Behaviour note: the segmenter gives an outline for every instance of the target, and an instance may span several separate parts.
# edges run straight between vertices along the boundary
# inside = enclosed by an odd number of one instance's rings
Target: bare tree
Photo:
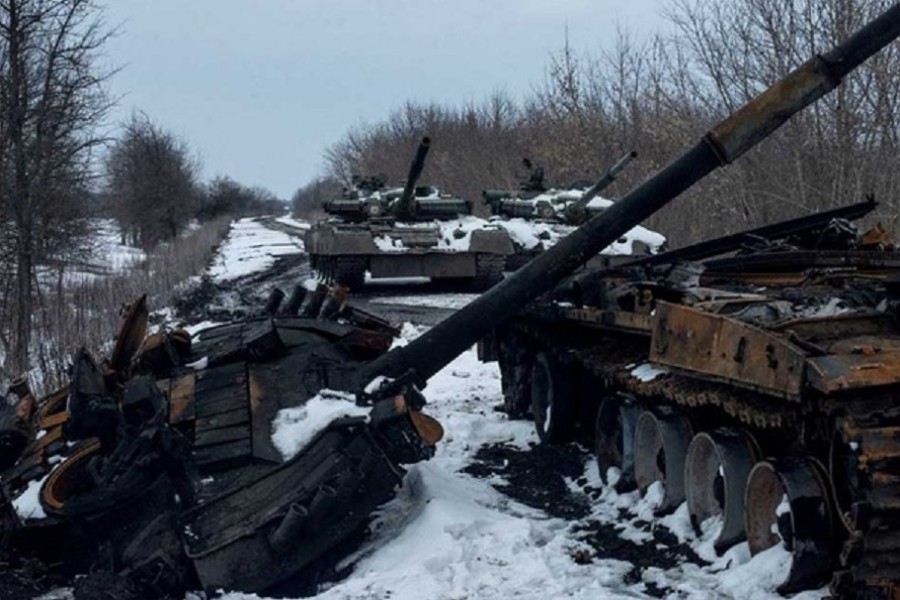
[[[113,146],[107,158],[108,195],[120,227],[128,233],[134,243],[146,248],[177,236],[196,215],[200,207],[201,195],[196,175],[197,164],[190,154],[187,144],[149,119],[146,115],[136,114],[124,126],[122,135]]]
[[[92,150],[104,141],[97,130],[111,104],[102,87],[110,72],[98,68],[98,53],[110,34],[103,24],[98,6],[91,0],[0,0],[0,182],[0,202],[12,247],[2,273],[12,279],[5,282],[3,293],[5,322],[13,322],[13,338],[4,340],[14,370],[22,371],[28,368],[32,333],[35,267],[46,257],[41,252],[62,250],[73,237],[73,208],[85,200],[90,171]],[[11,308],[4,300],[11,296],[15,299]]]
[[[198,216],[202,220],[207,220],[223,216],[249,216],[284,213],[288,205],[269,190],[260,186],[248,187],[243,185],[226,176],[217,176],[207,184]]]

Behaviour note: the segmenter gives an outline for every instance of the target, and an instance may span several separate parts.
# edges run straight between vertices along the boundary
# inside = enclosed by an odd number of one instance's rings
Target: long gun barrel
[[[702,139],[673,162],[603,212],[595,216],[505,280],[404,347],[397,348],[370,363],[358,373],[360,386],[379,375],[396,377],[413,371],[417,381],[421,384],[490,331],[539,296],[557,285],[561,280],[614,241],[714,170],[731,163],[777,129],[796,113],[817,100],[839,85],[843,77],[900,35],[900,4],[895,4],[830,52],[816,56],[774,84],[710,130]]]
[[[617,177],[631,162],[637,155],[637,151],[631,151],[620,158],[592,187],[585,191],[582,195],[573,205],[577,211],[585,209],[590,201],[615,181]]]
[[[430,147],[430,137],[423,137],[418,147],[414,158],[411,164],[403,191],[397,203],[397,212],[399,216],[413,216],[415,212],[414,192],[416,184],[423,170],[426,157]]]

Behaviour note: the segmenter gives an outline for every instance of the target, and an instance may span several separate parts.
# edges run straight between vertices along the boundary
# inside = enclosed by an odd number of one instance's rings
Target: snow
[[[50,474],[49,472],[46,476],[39,480],[32,480],[28,485],[25,491],[11,502],[19,518],[23,520],[30,519],[42,519],[47,516],[40,502],[40,491],[44,483]]]
[[[303,251],[302,242],[296,237],[267,227],[255,218],[244,218],[232,224],[227,238],[220,249],[215,261],[208,271],[213,280],[221,282],[234,279],[267,269],[275,263],[276,257],[297,254]]]
[[[308,221],[304,220],[296,219],[292,217],[288,216],[282,216],[274,219],[279,223],[304,231],[309,229],[311,225]]]
[[[507,231],[514,243],[527,250],[539,247],[544,250],[553,246],[562,238],[574,231],[577,227],[558,223],[528,220],[521,218],[513,218],[508,220],[498,219],[492,221]],[[635,243],[645,244],[652,254],[658,252],[667,241],[663,235],[639,225],[633,228],[615,242],[602,250],[600,254],[613,255],[633,254],[635,250]]]
[[[479,217],[469,215],[447,220],[438,220],[423,222],[396,222],[394,229],[399,235],[393,238],[390,232],[372,238],[375,244],[382,252],[404,252],[410,249],[404,245],[401,235],[405,232],[409,233],[426,231],[434,233],[436,244],[427,249],[432,252],[464,252],[470,249],[472,233],[476,231],[500,231],[502,228],[499,221],[489,221]]]
[[[637,379],[644,383],[652,381],[661,375],[668,373],[668,372],[665,368],[652,365],[649,363],[644,363],[630,370],[630,374]]]
[[[702,524],[699,537],[693,530],[685,504],[663,518],[653,516],[664,492],[661,484],[653,484],[643,498],[636,492],[618,494],[612,486],[603,487],[593,458],[585,463],[583,477],[589,486],[599,490],[599,497],[591,501],[589,517],[576,521],[560,519],[517,502],[494,488],[503,475],[480,479],[462,472],[482,446],[504,443],[525,450],[538,441],[532,422],[511,420],[493,408],[503,400],[497,363],[479,363],[474,349],[469,349],[430,379],[424,392],[429,402],[424,411],[440,421],[446,433],[431,461],[412,465],[397,496],[374,514],[370,537],[344,562],[352,571],[347,578],[322,590],[317,597],[332,600],[359,600],[389,597],[393,600],[454,599],[640,598],[645,596],[647,583],[666,588],[671,598],[781,600],[774,590],[790,568],[790,556],[780,544],[751,558],[746,542],[717,557],[712,546],[720,525],[713,517]],[[641,544],[655,544],[653,530],[661,527],[692,548],[707,564],[685,562],[670,568],[645,568],[636,583],[626,577],[634,566],[625,560],[596,557],[586,565],[574,562],[572,552],[584,548],[575,531],[592,520],[612,525],[622,539]],[[271,267],[275,256],[300,252],[300,245],[288,235],[268,228],[262,222],[246,219],[235,223],[210,274],[221,282]],[[348,395],[325,390],[302,407],[279,411],[274,422],[273,442],[285,458],[293,457],[320,429],[341,415],[366,415],[370,409],[356,406]],[[474,295],[445,295],[382,297],[372,302],[455,308],[474,299]],[[40,518],[44,516],[37,498],[44,480],[32,482],[13,504],[20,518]],[[648,364],[632,366],[632,375],[648,382],[665,371]],[[396,345],[403,345],[426,330],[406,323]],[[222,600],[259,600],[258,595],[220,592]],[[811,600],[823,597],[824,589],[795,595],[796,600]],[[569,494],[585,494],[575,481],[567,481]],[[618,473],[612,468],[608,478],[615,482]],[[188,594],[190,600],[198,600],[206,595]]]
[[[422,294],[413,296],[386,296],[374,298],[370,301],[374,304],[385,304],[411,306],[421,306],[434,308],[453,309],[459,309],[465,306],[478,297],[478,294]]]
[[[147,258],[145,252],[138,248],[121,243],[121,231],[114,219],[96,219],[92,221],[96,228],[93,237],[95,245],[93,264],[113,272],[122,272]]]
[[[407,250],[400,238],[392,238],[386,234],[384,235],[373,237],[373,242],[380,251],[385,252],[402,252]]]
[[[292,458],[320,431],[335,419],[342,417],[359,416],[368,416],[369,408],[357,406],[352,395],[330,390],[322,390],[319,394],[312,398],[302,406],[283,409],[278,412],[273,421],[272,441],[285,460]]]

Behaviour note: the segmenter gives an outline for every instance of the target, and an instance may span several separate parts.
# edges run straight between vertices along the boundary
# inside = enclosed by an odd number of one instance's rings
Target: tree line
[[[91,259],[95,216],[116,218],[126,241],[149,251],[180,236],[193,220],[212,221],[224,215],[245,215],[284,210],[284,204],[266,189],[245,186],[223,176],[206,183],[199,181],[199,165],[186,143],[142,113],[135,114],[115,135],[108,135],[108,117],[114,102],[106,89],[116,70],[105,65],[102,50],[113,32],[104,21],[102,6],[94,0],[0,0],[0,245],[0,361],[6,374],[23,373],[33,366],[35,350],[47,342],[39,326],[39,315],[63,310],[67,296],[53,292],[53,282],[61,284],[66,266]]]
[[[839,42],[892,3],[886,0],[672,0],[664,8],[673,33],[638,39],[624,31],[595,52],[577,52],[567,43],[548,59],[545,80],[523,101],[498,92],[483,101],[457,106],[407,102],[379,122],[351,129],[325,153],[325,173],[293,195],[294,211],[309,211],[317,198],[347,185],[352,174],[384,172],[395,182],[404,176],[417,141],[425,133],[434,139],[423,177],[452,192],[476,200],[484,188],[518,187],[524,156],[543,168],[551,185],[564,186],[576,180],[594,180],[623,154],[635,148],[640,156],[605,193],[612,197],[623,194],[671,160],[713,124],[809,58]],[[849,76],[839,89],[801,114],[739,162],[709,177],[650,219],[649,225],[667,235],[674,246],[860,200],[871,192],[882,204],[876,216],[896,233],[900,210],[900,153],[898,147],[900,112],[900,45],[894,43]]]

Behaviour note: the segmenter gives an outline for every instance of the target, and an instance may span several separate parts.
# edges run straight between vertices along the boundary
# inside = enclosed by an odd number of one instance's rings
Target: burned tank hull
[[[784,243],[761,252],[650,266],[637,259],[631,268],[585,270],[498,330],[483,348],[483,357],[499,359],[507,411],[534,419],[538,435],[546,444],[585,439],[594,447],[602,479],[621,490],[646,490],[661,483],[664,493],[656,511],[663,515],[686,503],[697,532],[716,526],[715,547],[720,553],[746,540],[751,552],[783,551],[791,569],[778,590],[785,595],[827,584],[842,597],[890,597],[900,580],[897,512],[900,507],[897,389],[900,382],[900,330],[897,326],[897,279],[900,275],[900,252],[860,246],[855,241],[845,246],[811,248]],[[806,240],[827,239],[815,227]]]
[[[385,322],[344,306],[334,312],[313,295],[305,307],[328,319],[291,316],[262,317],[205,329],[191,338],[181,333],[143,337],[147,313],[142,301],[134,306],[119,338],[126,342],[101,366],[82,350],[75,358],[71,385],[38,402],[23,392],[19,405],[35,408],[20,420],[31,429],[30,442],[21,449],[5,448],[10,466],[1,473],[4,552],[62,565],[70,575],[98,569],[120,573],[150,597],[199,589],[252,591],[297,590],[317,576],[330,552],[361,532],[374,509],[392,497],[405,472],[402,466],[430,457],[439,427],[418,413],[414,422],[429,427],[428,442],[418,434],[410,413],[421,408],[420,395],[404,396],[400,389],[381,399],[371,395],[363,406],[337,391],[359,366],[386,352],[397,332]]]

